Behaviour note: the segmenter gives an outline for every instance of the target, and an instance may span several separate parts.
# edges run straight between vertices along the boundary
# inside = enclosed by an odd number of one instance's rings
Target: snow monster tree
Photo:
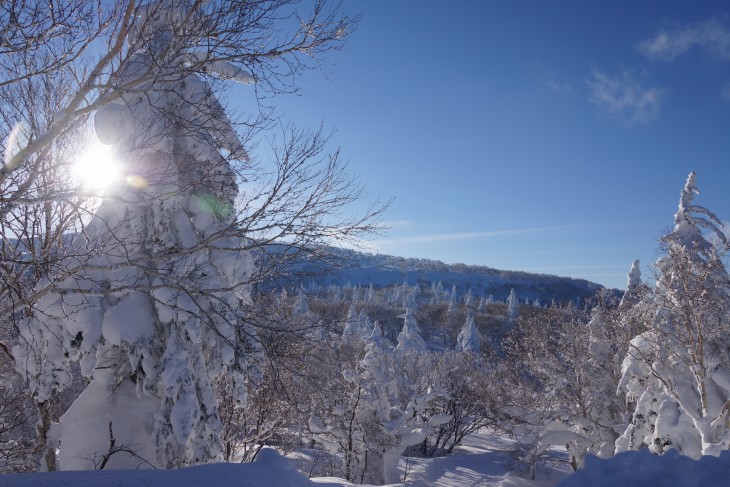
[[[246,404],[247,381],[256,373],[257,344],[254,331],[245,321],[241,308],[249,299],[253,260],[234,218],[238,183],[228,160],[248,160],[243,146],[209,84],[195,73],[185,73],[184,62],[197,62],[195,50],[186,51],[191,39],[177,35],[194,12],[173,8],[173,2],[161,1],[139,8],[126,39],[131,56],[114,77],[115,97],[95,114],[95,131],[101,142],[112,144],[119,160],[125,165],[126,183],[109,195],[72,246],[97,250],[96,255],[78,267],[69,262],[69,276],[58,276],[31,315],[21,323],[21,341],[14,351],[20,372],[24,373],[40,402],[70,383],[70,363],[79,362],[81,374],[92,381],[62,418],[60,427],[48,427],[43,436],[51,452],[60,439],[60,469],[173,467],[222,459],[216,381],[225,381],[241,406]],[[254,77],[221,60],[207,67],[220,77],[251,83]],[[53,460],[51,453],[46,459],[49,469]]]

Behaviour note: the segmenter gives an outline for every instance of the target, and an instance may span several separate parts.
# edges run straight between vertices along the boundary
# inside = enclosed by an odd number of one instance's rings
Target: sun
[[[110,145],[105,145],[97,142],[90,145],[77,157],[73,167],[73,172],[85,188],[96,190],[105,190],[118,183],[122,180],[122,172],[119,163],[115,160]]]

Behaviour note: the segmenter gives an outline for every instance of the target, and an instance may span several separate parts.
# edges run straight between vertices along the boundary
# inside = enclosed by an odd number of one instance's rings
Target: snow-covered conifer
[[[372,283],[371,283],[368,287],[365,294],[365,299],[364,299],[366,303],[373,303],[375,299],[375,292]]]
[[[369,337],[369,340],[375,343],[384,350],[387,350],[391,348],[391,344],[382,334],[382,330],[379,323],[376,319],[373,323],[371,333]]]
[[[397,316],[405,321],[402,329],[397,338],[397,342],[396,351],[402,353],[416,353],[425,351],[427,349],[426,344],[420,333],[420,329],[414,316],[415,307],[415,303],[411,302],[406,305],[404,314]]]
[[[469,289],[463,298],[463,301],[466,308],[469,309],[473,306],[474,302],[474,299],[472,294],[471,289]]]
[[[350,306],[345,322],[342,334],[343,340],[348,341],[352,340],[360,336],[360,329],[359,325],[360,323],[354,301]]]
[[[629,273],[627,277],[627,285],[621,300],[620,305],[623,308],[635,304],[640,298],[640,291],[643,285],[642,283],[640,266],[640,262],[638,259],[633,262]]]
[[[451,315],[455,312],[457,304],[457,292],[456,285],[453,285],[450,293],[449,296],[448,311],[447,311],[449,315]]]
[[[480,343],[479,333],[476,328],[473,317],[472,315],[468,315],[467,319],[457,338],[456,351],[472,353],[479,353],[481,348]]]
[[[485,306],[486,304],[484,295],[482,295],[479,300],[478,302],[477,311],[479,313],[483,313],[485,310]]]
[[[518,308],[519,304],[519,300],[516,293],[514,289],[511,289],[510,293],[507,299],[507,317],[510,323],[515,323],[519,315],[519,310]]]
[[[309,300],[307,296],[302,289],[299,289],[297,295],[292,311],[295,316],[309,316],[313,314],[310,308],[309,304]]]

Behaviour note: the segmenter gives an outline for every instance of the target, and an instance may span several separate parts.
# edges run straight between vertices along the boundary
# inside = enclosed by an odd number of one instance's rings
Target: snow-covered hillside
[[[317,277],[302,279],[306,283],[312,283],[325,286],[332,284],[339,286],[351,285],[385,287],[406,283],[411,286],[418,284],[422,287],[427,287],[440,282],[445,289],[456,287],[457,295],[462,296],[469,290],[475,295],[493,295],[495,299],[505,300],[513,288],[521,299],[538,300],[543,303],[550,303],[553,299],[558,302],[581,301],[594,295],[603,286],[586,280],[543,274],[537,274],[518,271],[499,270],[484,266],[472,266],[461,264],[448,264],[435,260],[408,258],[379,254],[377,255],[342,249],[333,249],[338,257],[338,266],[328,267],[319,261],[314,265],[300,264],[305,274],[309,271],[318,271]]]

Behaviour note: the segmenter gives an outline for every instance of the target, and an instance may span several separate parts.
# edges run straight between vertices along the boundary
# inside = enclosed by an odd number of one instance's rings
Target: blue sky
[[[373,197],[396,197],[386,217],[390,230],[370,243],[375,252],[579,277],[622,289],[633,259],[641,259],[644,276],[649,277],[648,265],[656,261],[657,240],[672,223],[679,195],[688,173],[696,170],[702,194],[697,201],[730,221],[730,200],[727,196],[730,171],[730,2],[599,2],[587,1],[557,2],[444,2],[412,0],[354,2],[347,0],[343,10],[363,13],[362,21],[344,51],[328,57],[327,76],[312,71],[300,79],[301,95],[281,96],[275,100],[280,116],[304,126],[315,127],[321,122],[337,131],[331,142],[340,148]]]

